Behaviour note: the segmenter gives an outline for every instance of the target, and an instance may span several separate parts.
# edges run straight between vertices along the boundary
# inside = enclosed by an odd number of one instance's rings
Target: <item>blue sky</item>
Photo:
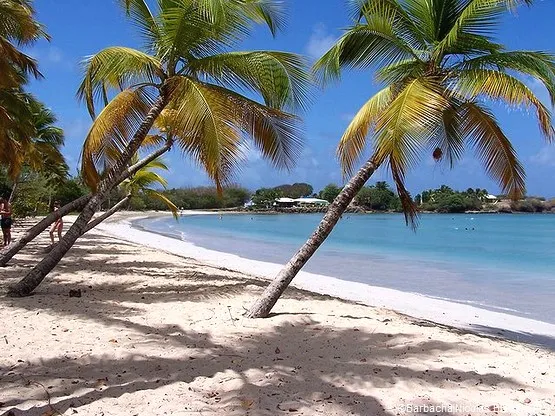
[[[75,95],[81,76],[79,64],[83,57],[95,53],[105,47],[115,45],[138,47],[140,43],[137,33],[125,17],[116,0],[88,1],[62,0],[37,0],[35,4],[39,20],[45,25],[52,38],[51,42],[41,41],[29,53],[37,58],[45,79],[33,82],[30,88],[39,98],[55,111],[66,134],[65,154],[73,171],[77,167],[80,148],[91,122],[84,106],[76,100]],[[305,115],[305,144],[302,156],[294,169],[289,172],[275,170],[252,151],[234,181],[251,189],[294,182],[309,182],[318,190],[330,182],[342,183],[341,173],[335,158],[335,147],[344,129],[357,110],[379,87],[372,80],[372,71],[345,72],[340,83],[317,92],[313,103]],[[313,59],[326,50],[341,33],[341,29],[349,23],[345,0],[286,0],[289,18],[286,29],[274,39],[264,30],[258,28],[240,49],[266,49],[285,50],[306,55]],[[555,144],[547,145],[541,137],[533,115],[499,107],[496,114],[505,131],[512,140],[526,169],[528,193],[555,197]],[[510,49],[543,50],[555,53],[555,1],[541,0],[532,8],[519,8],[516,14],[506,16],[500,28],[498,39]],[[415,194],[422,189],[447,184],[457,189],[472,187],[486,188],[494,194],[500,190],[487,176],[470,150],[455,169],[451,170],[430,160],[425,160],[407,175],[408,188]],[[167,176],[171,186],[186,186],[209,185],[208,179],[196,166],[176,152],[166,157],[172,169]],[[546,101],[547,93],[540,84],[530,83],[534,91]],[[386,171],[379,171],[371,181],[391,179]]]

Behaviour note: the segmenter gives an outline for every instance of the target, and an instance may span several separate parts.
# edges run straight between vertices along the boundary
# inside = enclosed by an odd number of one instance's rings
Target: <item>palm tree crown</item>
[[[85,180],[94,187],[100,179],[98,173],[116,161],[156,100],[163,99],[166,117],[165,133],[185,152],[201,164],[218,186],[229,178],[233,168],[242,157],[243,139],[249,137],[262,154],[277,166],[291,166],[301,144],[297,118],[285,111],[302,108],[308,97],[308,80],[303,59],[291,53],[268,51],[228,52],[249,32],[250,24],[264,22],[273,33],[282,25],[283,14],[278,2],[265,0],[157,0],[152,11],[144,0],[120,0],[144,40],[144,51],[123,47],[108,47],[85,61],[85,76],[78,93],[94,117],[97,103],[102,103],[104,107],[95,120],[84,145],[82,169]],[[264,105],[240,93],[245,91],[261,95]],[[110,101],[110,91],[117,93]]]
[[[534,109],[541,132],[549,141],[555,137],[550,111],[522,81],[523,77],[533,77],[547,87],[551,100],[551,105],[555,104],[555,55],[539,51],[507,51],[492,38],[501,14],[521,4],[531,4],[533,0],[355,0],[350,2],[354,21],[343,35],[315,65],[315,70],[322,82],[339,78],[342,69],[376,67],[376,79],[386,85],[362,107],[350,123],[338,146],[338,155],[345,172],[350,174],[366,147],[369,133],[374,137],[375,162],[388,164],[410,221],[417,212],[404,185],[406,170],[418,161],[424,149],[431,149],[436,160],[442,159],[452,165],[462,157],[467,142],[473,147],[487,171],[511,197],[518,198],[525,193],[524,171],[510,142],[486,102],[502,102],[512,106]]]

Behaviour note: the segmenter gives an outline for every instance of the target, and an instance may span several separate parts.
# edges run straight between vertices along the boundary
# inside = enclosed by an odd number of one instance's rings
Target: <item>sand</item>
[[[0,414],[27,415],[211,415],[215,414],[246,415],[296,414],[301,415],[555,415],[555,353],[548,348],[486,337],[402,315],[384,308],[363,305],[291,288],[268,319],[254,320],[243,318],[242,313],[261,292],[266,281],[243,272],[234,271],[225,259],[217,266],[109,236],[107,229],[92,231],[77,244],[32,296],[22,299],[0,298]],[[0,271],[0,287],[16,281],[39,259],[48,239],[46,234]],[[70,290],[81,290],[81,297],[68,297]],[[113,234],[124,222],[107,226]]]

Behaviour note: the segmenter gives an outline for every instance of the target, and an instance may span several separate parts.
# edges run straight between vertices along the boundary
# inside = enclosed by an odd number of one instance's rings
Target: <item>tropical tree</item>
[[[28,0],[0,0],[0,162],[7,166],[10,158],[18,149],[13,135],[22,136],[28,135],[32,130],[29,109],[27,105],[28,97],[21,88],[26,82],[29,76],[37,78],[41,76],[36,61],[18,49],[18,47],[30,45],[40,38],[48,38],[42,27],[34,18],[34,12]]]
[[[112,207],[101,215],[90,221],[85,229],[86,233],[129,204],[131,198],[141,193],[150,199],[161,201],[172,213],[175,218],[178,219],[178,211],[176,206],[163,194],[151,186],[158,185],[166,189],[168,184],[165,178],[155,171],[157,169],[170,170],[162,159],[158,158],[150,162],[120,184],[121,191],[126,195]],[[139,159],[138,155],[135,155],[131,162],[137,163]]]
[[[131,19],[138,28],[145,42],[145,52],[120,46],[105,49],[85,61],[85,76],[78,93],[86,103],[91,115],[95,115],[98,102],[104,105],[88,134],[83,155],[83,176],[88,183],[94,185],[94,192],[76,220],[56,247],[9,292],[16,297],[29,294],[56,265],[86,228],[98,207],[127,171],[132,157],[145,142],[156,120],[164,109],[172,111],[172,139],[182,149],[193,155],[219,187],[230,178],[233,168],[241,158],[244,138],[250,138],[257,149],[277,166],[291,166],[299,150],[300,140],[297,117],[283,111],[301,108],[307,97],[307,78],[303,59],[293,54],[271,51],[227,52],[248,33],[252,23],[265,23],[273,33],[281,26],[284,17],[279,2],[268,0],[158,0],[156,12],[152,13],[145,0],[120,0]],[[238,89],[245,89],[261,95],[264,105],[242,95]],[[97,173],[103,171],[107,173],[102,178]]]
[[[548,89],[552,106],[555,102],[555,57],[549,53],[533,51],[508,51],[493,40],[494,31],[503,13],[520,4],[532,4],[533,0],[357,0],[351,2],[354,21],[344,34],[316,63],[314,68],[322,82],[339,79],[342,69],[376,67],[376,79],[385,86],[363,105],[339,141],[338,156],[345,174],[351,174],[363,154],[371,135],[373,139],[373,154],[352,177],[331,205],[314,233],[292,258],[247,313],[251,317],[265,317],[298,272],[328,236],[350,202],[376,170],[383,164],[391,171],[408,223],[414,224],[417,210],[404,185],[405,176],[409,168],[415,165],[425,151],[431,151],[436,160],[443,160],[452,165],[461,158],[466,144],[471,145],[487,171],[512,198],[519,198],[525,191],[524,172],[511,143],[487,105],[487,101],[504,103],[513,107],[531,108],[535,111],[542,134],[549,140],[553,139],[554,133],[549,110],[522,81],[522,76],[534,78]]]
[[[341,188],[335,184],[331,183],[327,185],[320,191],[319,196],[319,198],[326,200],[331,203],[338,196],[341,191]]]
[[[12,136],[18,143],[17,149],[9,156],[8,171],[12,174],[13,184],[10,200],[14,197],[23,166],[27,166],[32,171],[41,173],[47,180],[50,185],[59,184],[67,179],[69,169],[61,150],[64,143],[64,131],[55,125],[57,120],[53,112],[29,94],[27,102],[29,118],[32,128],[29,132],[30,136]]]
[[[23,46],[31,44],[41,38],[49,39],[42,26],[34,18],[34,11],[29,0],[0,0],[0,88],[18,87],[24,83],[27,74],[37,77],[41,76],[36,61],[18,49],[18,46]]]

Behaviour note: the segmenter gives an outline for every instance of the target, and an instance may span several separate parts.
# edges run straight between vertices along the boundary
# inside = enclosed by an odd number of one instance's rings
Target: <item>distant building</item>
[[[244,202],[244,207],[247,208],[253,207],[255,205],[252,200],[252,199],[250,200],[245,203]]]
[[[280,208],[286,208],[302,206],[325,206],[329,205],[329,202],[325,200],[316,198],[308,197],[299,198],[295,199],[284,197],[280,198],[276,198],[272,206]]]
[[[484,197],[486,201],[486,202],[495,204],[496,203],[500,201],[500,197],[499,199],[497,196],[490,194],[489,194]]]
[[[305,197],[307,198],[300,198],[293,200],[298,204],[296,205],[303,206],[309,205],[316,206],[326,206],[330,203],[326,200],[315,198],[309,197]]]
[[[285,208],[292,207],[296,206],[296,200],[291,198],[283,197],[282,198],[278,198],[274,200],[273,206],[276,207]]]

